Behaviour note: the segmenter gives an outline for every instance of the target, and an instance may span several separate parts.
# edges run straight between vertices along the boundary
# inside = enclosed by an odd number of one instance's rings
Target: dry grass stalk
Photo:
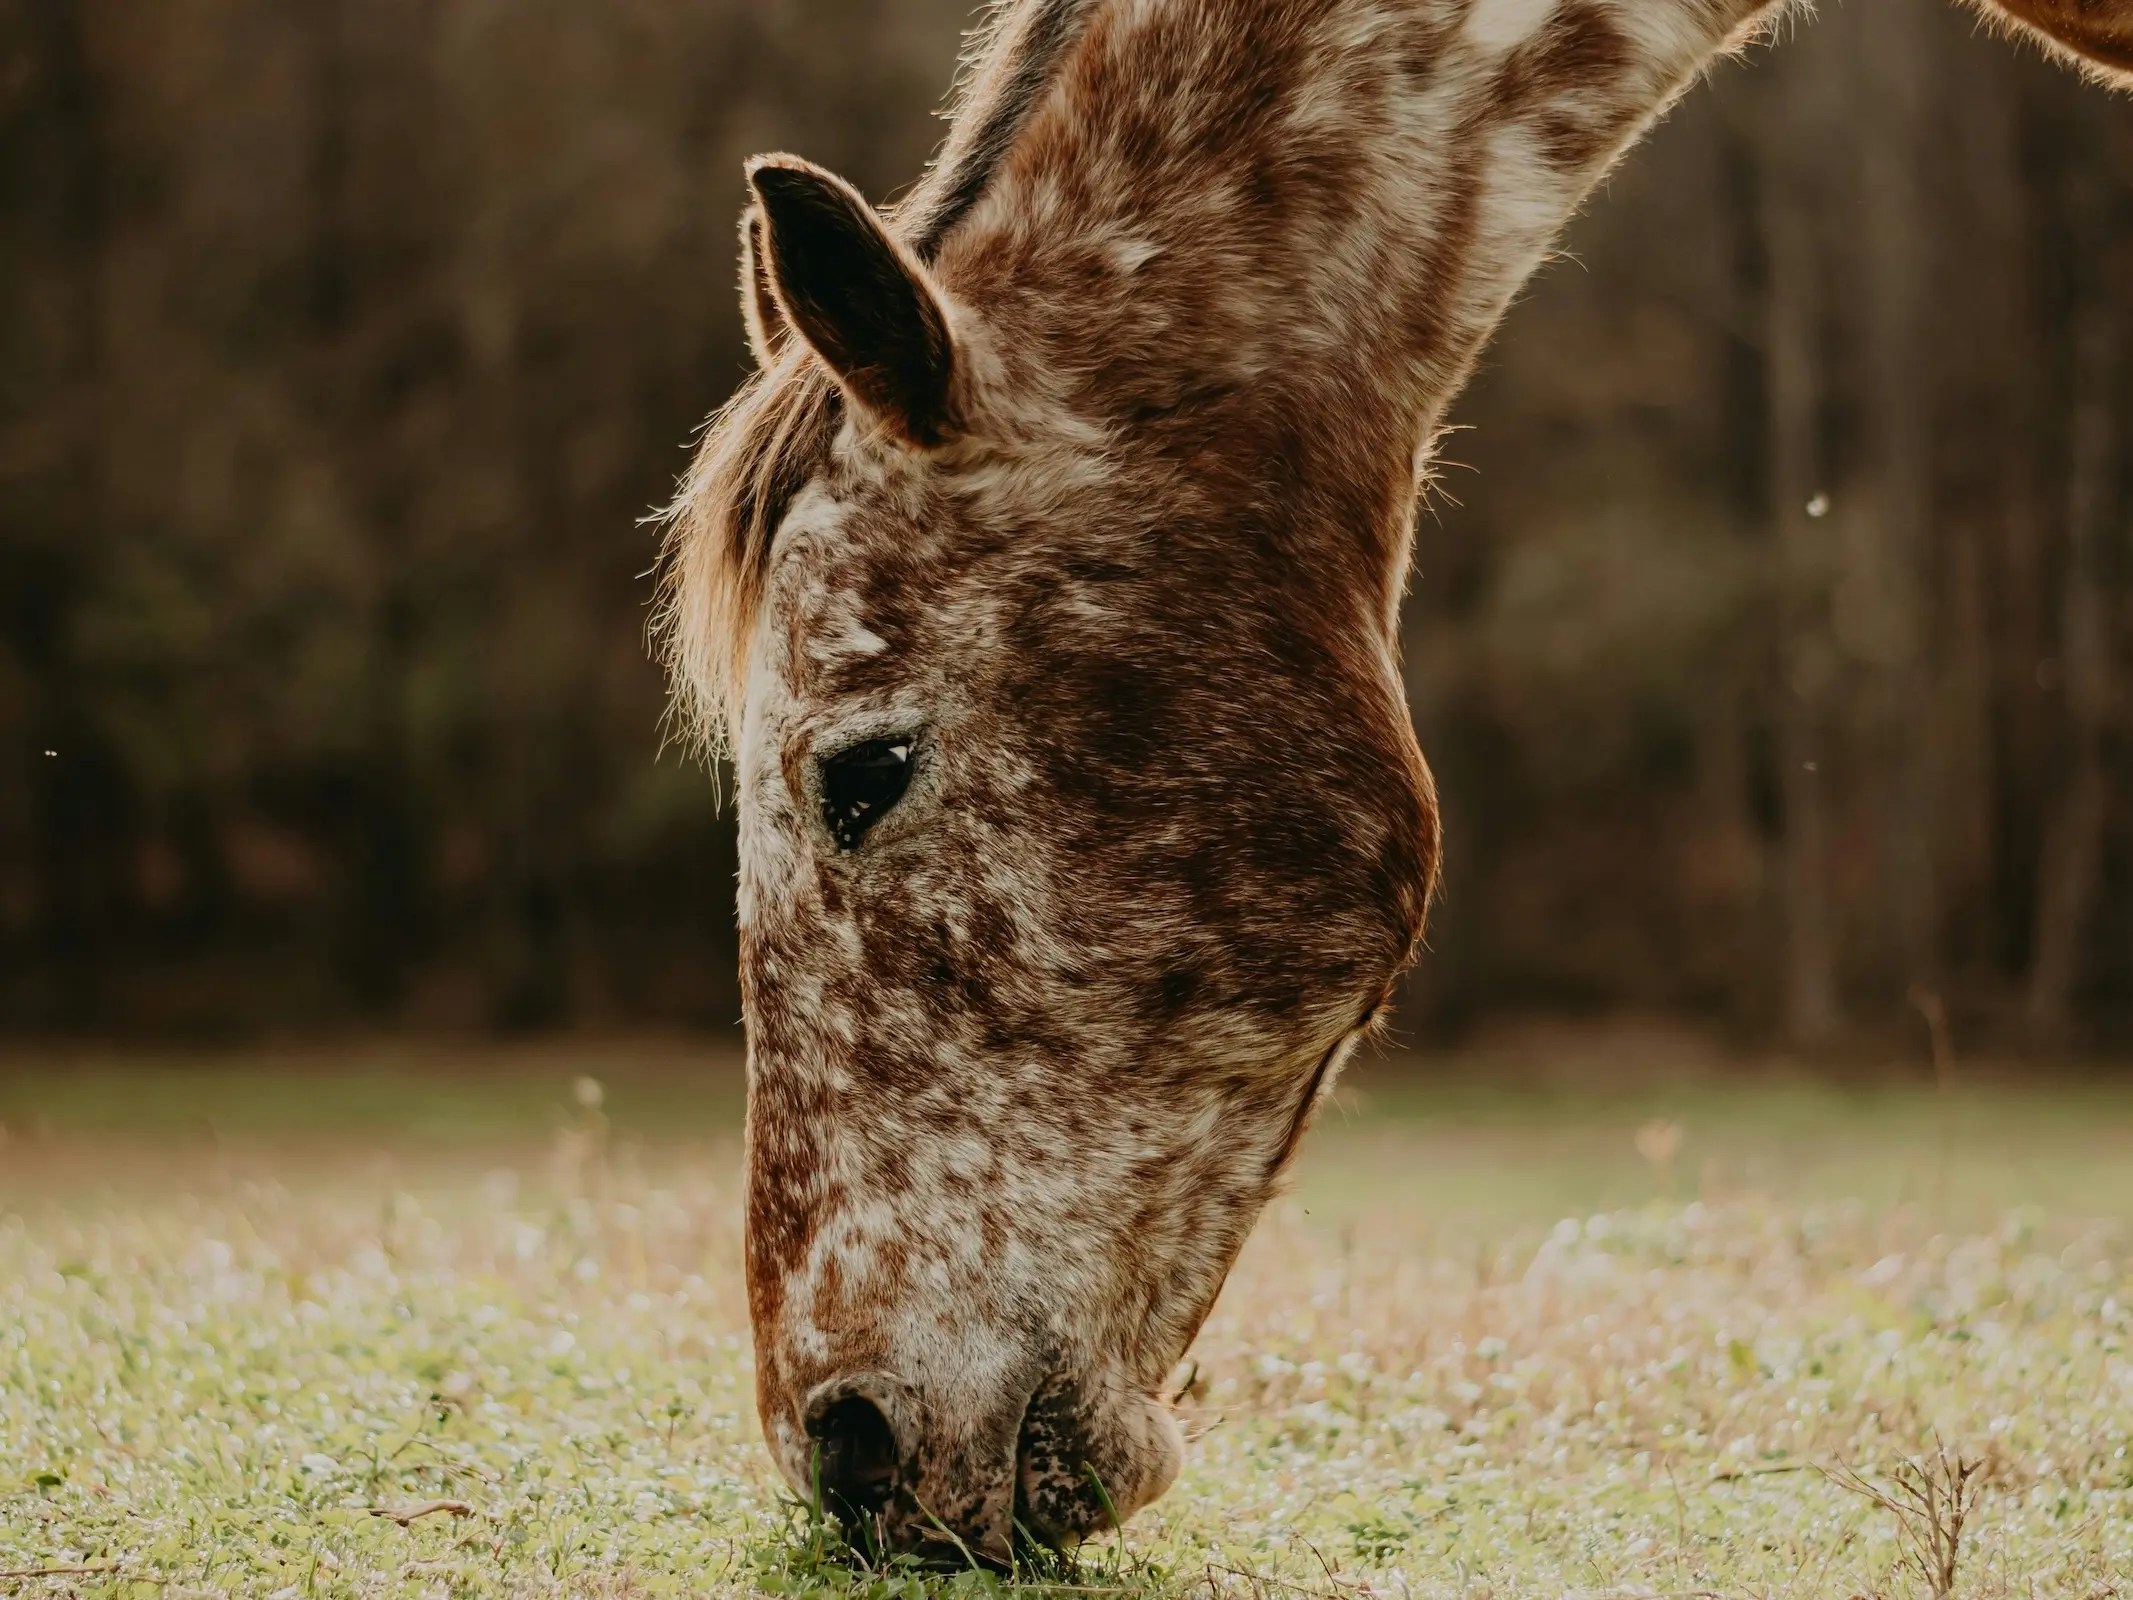
[[[1950,1449],[1936,1436],[1931,1454],[1899,1461],[1878,1483],[1848,1464],[1824,1470],[1831,1482],[1878,1505],[1895,1519],[1902,1562],[1926,1582],[1933,1600],[1949,1600],[1955,1591],[1965,1532],[1995,1474],[1991,1457],[1972,1459]]]
[[[370,1516],[391,1520],[406,1529],[416,1520],[435,1514],[448,1514],[457,1519],[473,1515],[473,1507],[465,1501],[453,1499],[433,1499],[419,1504],[403,1508],[375,1507],[370,1510]]]

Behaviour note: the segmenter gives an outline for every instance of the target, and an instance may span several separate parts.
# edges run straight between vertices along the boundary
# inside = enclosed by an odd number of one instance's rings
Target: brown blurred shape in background
[[[661,683],[642,646],[655,534],[638,519],[669,494],[691,432],[744,370],[733,275],[743,156],[788,147],[832,165],[882,199],[919,173],[967,16],[945,0],[230,0],[196,5],[0,0],[0,1031],[215,1037],[288,1029],[735,1025],[732,826],[706,774],[660,746]],[[2003,46],[1939,0],[1838,7],[1703,85],[1606,188],[1512,320],[1456,416],[1407,614],[1410,696],[1446,798],[1448,882],[1404,1024],[1423,1038],[1529,1012],[1687,1014],[1744,1039],[1825,1048],[1889,1032],[1921,985],[1944,995],[1962,1034],[2026,1048],[2124,1049],[2133,1036],[2133,106]]]

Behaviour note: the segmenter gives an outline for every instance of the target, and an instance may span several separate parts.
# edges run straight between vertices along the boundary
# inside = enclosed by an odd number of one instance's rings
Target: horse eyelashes
[[[822,816],[840,851],[855,850],[866,832],[901,799],[909,784],[913,740],[906,736],[866,741],[825,760],[822,765]]]

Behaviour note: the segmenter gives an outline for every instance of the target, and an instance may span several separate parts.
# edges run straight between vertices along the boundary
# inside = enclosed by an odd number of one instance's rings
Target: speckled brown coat
[[[982,39],[941,161],[890,219],[795,157],[754,163],[742,286],[762,371],[714,424],[674,513],[663,624],[683,719],[731,748],[742,830],[741,949],[750,1038],[748,1270],[765,1435],[789,1481],[896,1548],[1001,1559],[1015,1518],[1040,1539],[1070,1542],[1161,1493],[1181,1459],[1161,1385],[1195,1333],[1325,1087],[1417,951],[1438,863],[1437,807],[1405,707],[1395,644],[1417,492],[1442,415],[1509,301],[1597,178],[1707,64],[1769,18],[1765,0],[1015,0]],[[825,764],[872,740],[908,752],[908,790],[842,844],[824,820]],[[2133,67],[2126,1],[2023,0],[2022,16],[2101,59]]]

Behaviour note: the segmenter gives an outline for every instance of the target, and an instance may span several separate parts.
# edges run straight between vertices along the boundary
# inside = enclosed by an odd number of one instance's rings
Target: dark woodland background
[[[959,0],[0,0],[0,1030],[192,1038],[317,1029],[733,1026],[732,836],[707,775],[660,746],[661,684],[642,643],[655,533],[638,519],[671,491],[693,429],[744,371],[733,283],[742,157],[795,148],[886,198],[922,168],[966,17]],[[1410,694],[1447,801],[1449,880],[1404,1027],[1424,1039],[1529,1012],[1689,1014],[1748,1042],[1837,1049],[1917,1031],[1913,994],[1944,995],[1958,1035],[1999,1049],[2124,1052],[2133,1038],[2133,108],[1992,39],[1939,0],[1857,0],[1702,85],[1608,186],[1515,314],[1457,417],[1407,616]]]

